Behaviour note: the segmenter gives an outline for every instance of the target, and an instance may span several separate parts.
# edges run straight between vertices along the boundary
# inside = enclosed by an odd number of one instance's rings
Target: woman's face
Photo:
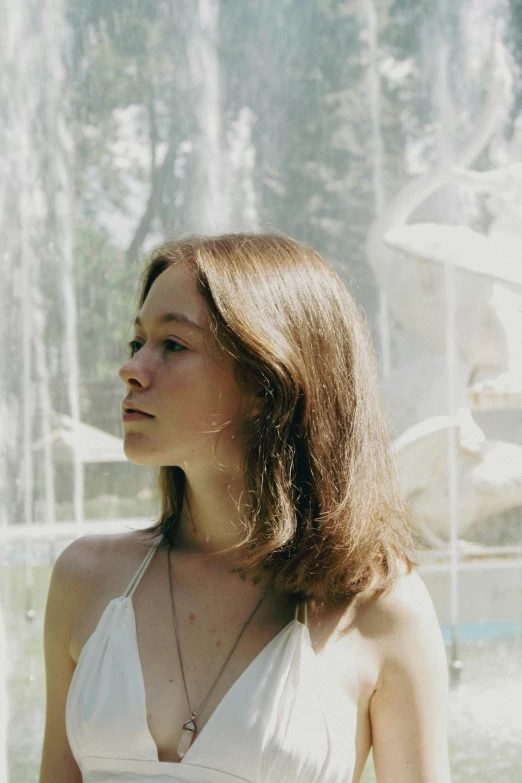
[[[119,376],[128,389],[122,408],[125,455],[131,461],[143,465],[166,466],[176,465],[184,469],[207,466],[213,454],[224,471],[236,465],[241,446],[237,434],[239,424],[252,401],[246,393],[241,394],[235,378],[233,359],[220,353],[210,333],[208,313],[203,299],[197,290],[194,274],[187,264],[179,262],[164,271],[154,282],[139,313],[131,347],[132,357],[120,368]],[[150,417],[134,418],[126,409],[135,407],[147,413]],[[217,429],[230,421],[232,425],[220,436],[213,452]]]

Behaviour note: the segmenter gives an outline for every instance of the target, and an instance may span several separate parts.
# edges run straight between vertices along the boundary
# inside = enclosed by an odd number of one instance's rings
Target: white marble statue
[[[461,151],[452,168],[441,167],[420,175],[397,194],[370,227],[367,244],[368,260],[381,290],[387,329],[381,333],[390,335],[390,361],[383,378],[383,396],[396,441],[405,492],[419,525],[441,539],[449,538],[447,484],[448,427],[457,427],[458,493],[458,532],[460,536],[475,522],[522,504],[522,446],[516,442],[506,443],[478,438],[473,450],[463,444],[461,428],[463,416],[469,429],[481,432],[472,419],[472,409],[510,409],[514,416],[522,409],[522,166],[518,158],[492,171],[476,172],[472,167],[498,128],[510,76],[501,45],[498,41],[486,106],[477,120],[474,135]],[[485,234],[464,225],[422,222],[409,223],[417,210],[450,181],[454,188],[487,195],[491,221]],[[454,410],[460,409],[459,417],[449,416],[448,389],[447,322],[445,275],[445,265],[454,267],[455,323]],[[516,149],[522,150],[522,117],[515,123],[521,142]]]

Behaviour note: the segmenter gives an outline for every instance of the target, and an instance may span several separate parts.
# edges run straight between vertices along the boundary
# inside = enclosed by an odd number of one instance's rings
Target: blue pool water
[[[458,639],[462,642],[482,642],[506,639],[515,639],[519,638],[522,642],[522,622],[516,621],[506,621],[502,622],[466,623],[458,623]],[[453,637],[452,626],[448,624],[441,624],[442,634],[446,645],[451,644]]]

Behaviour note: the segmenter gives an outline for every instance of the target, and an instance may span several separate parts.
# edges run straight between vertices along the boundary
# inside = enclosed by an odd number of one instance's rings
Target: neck
[[[211,480],[194,480],[186,476],[185,494],[180,521],[173,543],[177,550],[196,555],[220,555],[219,559],[234,562],[240,558],[244,536],[244,526],[243,521],[248,507],[242,499],[245,495],[242,481],[229,479],[219,485],[214,476]]]

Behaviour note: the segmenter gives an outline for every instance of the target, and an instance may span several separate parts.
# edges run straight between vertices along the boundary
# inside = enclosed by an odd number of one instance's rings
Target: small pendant
[[[183,724],[183,731],[177,750],[178,755],[181,760],[190,747],[197,731],[197,727],[194,719],[195,713],[192,713],[192,718]]]

